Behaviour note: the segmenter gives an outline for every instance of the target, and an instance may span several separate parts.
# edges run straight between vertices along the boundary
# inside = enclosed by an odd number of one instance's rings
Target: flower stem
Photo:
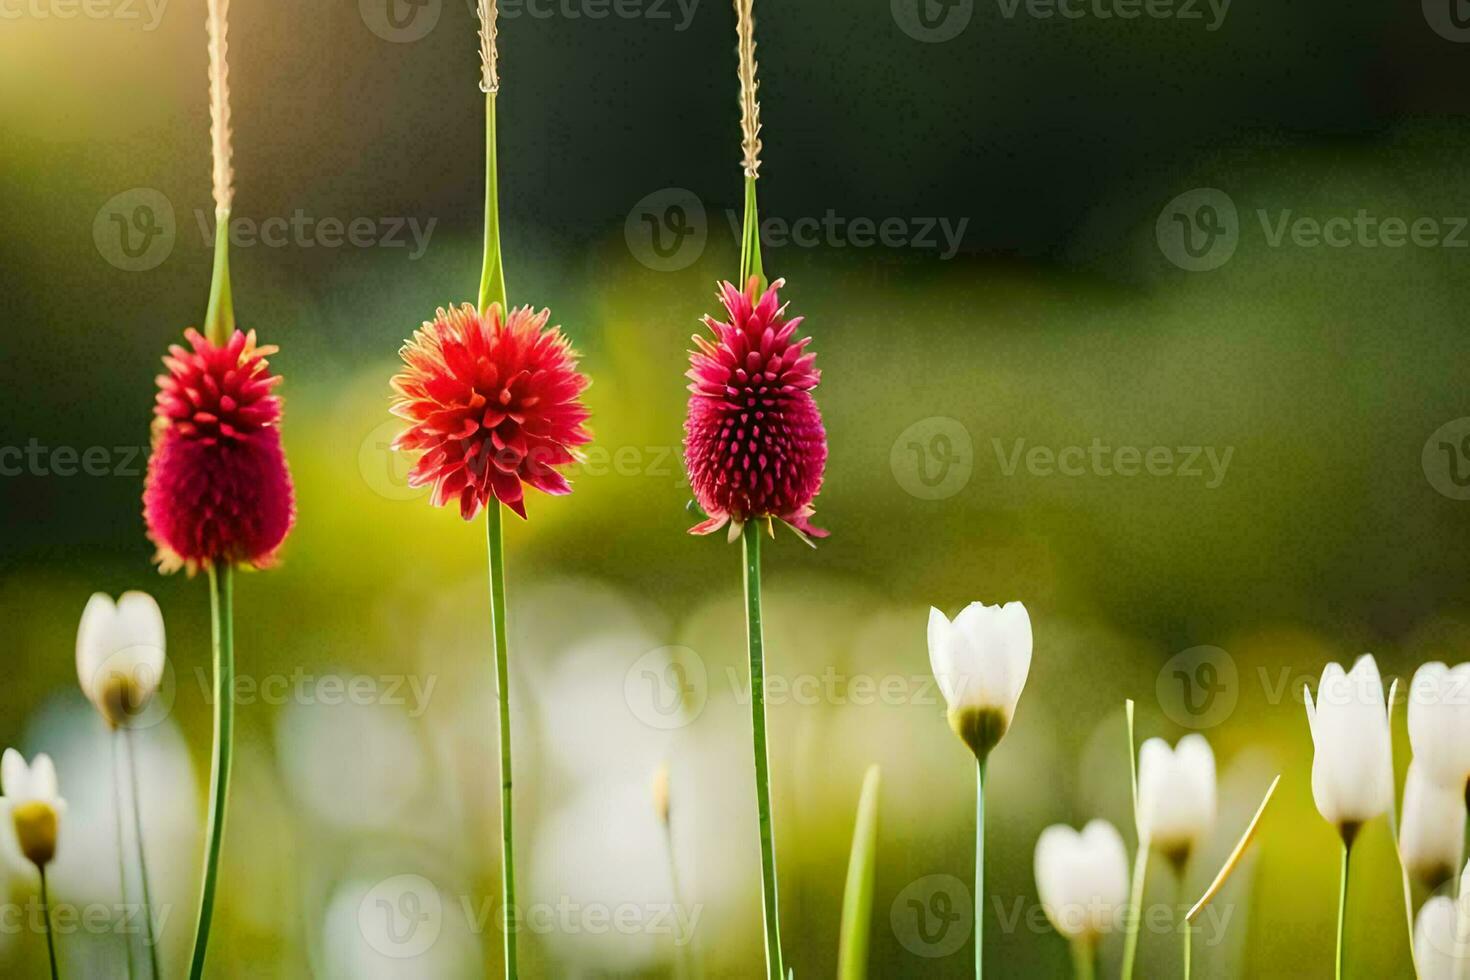
[[[1080,939],[1072,942],[1071,947],[1075,977],[1079,980],[1094,980],[1096,969],[1096,941],[1092,939]]]
[[[230,211],[217,209],[213,267],[208,304],[204,324],[204,332],[208,340],[216,346],[224,346],[235,329],[229,270],[229,231]]]
[[[487,531],[492,627],[499,713],[501,825],[502,853],[502,918],[505,934],[505,975],[508,980],[515,980],[518,974],[516,938],[514,864],[514,834],[512,796],[512,758],[507,635],[507,607],[503,548],[502,505],[495,500],[487,509]]]
[[[1125,710],[1130,768],[1131,792],[1135,828],[1137,837],[1137,848],[1131,882],[1124,952],[1121,973],[1122,980],[1131,980],[1136,954],[1150,841],[1143,833],[1138,810],[1138,787],[1134,724],[1134,702],[1129,698],[1125,703]]]
[[[120,894],[120,899],[124,908],[128,906],[128,890],[125,851],[125,842],[123,808],[121,793],[121,763],[120,744],[122,735],[120,729],[113,729],[111,733],[113,798]],[[131,932],[124,932],[123,936],[125,945],[127,964],[127,976],[131,979],[134,975],[134,951]]]
[[[985,839],[985,798],[986,760],[978,760],[977,766],[975,891],[975,977],[980,980],[983,972],[984,873]]]
[[[763,913],[768,980],[785,980],[780,941],[775,847],[772,827],[769,764],[766,731],[760,569],[760,521],[748,521],[743,531],[744,571],[744,587],[746,602],[754,760],[761,857]]]
[[[38,865],[38,869],[40,876],[40,886],[42,909],[49,962],[51,980],[58,980],[59,976],[50,915],[50,907],[46,872],[44,866]]]
[[[214,737],[208,834],[205,853],[204,877],[190,971],[191,980],[200,980],[203,972],[217,888],[221,851],[228,800],[233,743],[234,683],[232,566],[216,562],[209,571],[215,682],[214,689]]]
[[[498,168],[496,110],[496,92],[486,93],[486,156],[484,252],[478,304],[482,311],[492,303],[499,303],[504,316],[507,296],[500,241],[498,201]]]
[[[744,219],[740,263],[739,287],[743,290],[747,288],[750,279],[753,275],[759,280],[758,289],[764,289],[767,284],[763,272],[759,227],[759,216],[757,200],[756,181],[755,176],[747,176],[745,182]]]
[[[137,854],[143,899],[143,914],[145,930],[145,940],[148,950],[150,966],[150,977],[156,980],[161,976],[158,964],[157,939],[154,934],[154,926],[151,914],[152,907],[144,838],[144,826],[141,810],[140,787],[137,770],[136,744],[134,730],[130,728],[126,730],[129,777],[133,803],[133,811],[137,848]]]
[[[1335,967],[1335,977],[1339,980],[1344,976],[1345,923],[1348,895],[1349,867],[1351,844],[1348,839],[1344,838],[1342,849],[1339,902],[1337,921],[1337,937]]]
[[[1192,942],[1192,928],[1189,922],[1186,920],[1183,924],[1184,928],[1183,943],[1183,980],[1190,980],[1191,976],[1192,958],[1191,954]]]

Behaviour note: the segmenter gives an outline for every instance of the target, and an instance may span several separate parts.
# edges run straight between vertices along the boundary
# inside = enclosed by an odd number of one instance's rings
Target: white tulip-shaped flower
[[[1216,769],[1213,752],[1203,735],[1191,734],[1181,739],[1173,750],[1162,738],[1151,738],[1141,745],[1138,778],[1140,836],[1181,869],[1195,848],[1213,827],[1217,806]]]
[[[1435,896],[1426,901],[1418,913],[1414,933],[1414,958],[1420,980],[1459,980],[1470,975],[1470,938],[1467,934],[1465,917],[1459,914],[1456,901],[1447,896]]]
[[[1405,867],[1431,890],[1453,877],[1460,863],[1467,812],[1465,798],[1461,790],[1448,788],[1435,781],[1416,756],[1409,766],[1405,785],[1400,833],[1400,851]]]
[[[1059,933],[1072,941],[1090,943],[1112,928],[1128,900],[1128,863],[1123,841],[1118,831],[1106,820],[1094,819],[1080,833],[1066,825],[1053,825],[1044,830],[1036,843],[1034,870],[1039,897],[1048,918]]]
[[[163,673],[165,654],[165,631],[161,611],[152,596],[138,591],[131,591],[123,594],[115,604],[109,596],[99,593],[92,595],[84,610],[77,631],[76,660],[79,683],[84,693],[113,729],[124,726],[144,709],[158,688]]]
[[[936,609],[931,609],[928,627],[928,643],[931,666],[948,706],[948,717],[951,727],[982,762],[1007,731],[1029,672],[1032,654],[1032,632],[1028,611],[1020,601],[990,607],[976,601],[965,608],[952,622]]]
[[[0,760],[0,803],[10,813],[22,854],[39,868],[43,868],[54,858],[60,820],[66,809],[65,801],[60,797],[57,776],[51,759],[44,753],[37,756],[29,767],[22,755],[14,749],[6,749]]]
[[[1409,692],[1408,727],[1414,758],[1423,767],[1425,774],[1447,788],[1453,788],[1463,795],[1470,780],[1470,662],[1450,668],[1440,661],[1421,666],[1414,676]]]
[[[1388,810],[1392,803],[1393,787],[1389,725],[1382,682],[1373,657],[1365,653],[1346,674],[1338,663],[1330,663],[1322,674],[1315,702],[1310,691],[1305,691],[1305,704],[1314,745],[1312,788],[1317,810],[1350,842],[1362,824]]]

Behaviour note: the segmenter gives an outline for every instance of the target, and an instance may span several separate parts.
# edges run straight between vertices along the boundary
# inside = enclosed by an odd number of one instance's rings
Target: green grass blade
[[[877,765],[871,765],[865,775],[855,823],[843,903],[839,943],[838,980],[862,980],[866,977],[876,858],[880,770]]]

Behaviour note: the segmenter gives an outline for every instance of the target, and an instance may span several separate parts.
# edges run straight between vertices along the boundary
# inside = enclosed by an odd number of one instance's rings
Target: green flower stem
[[[208,832],[205,854],[204,877],[190,971],[190,980],[200,980],[203,973],[217,889],[221,849],[226,819],[233,746],[234,712],[234,680],[232,568],[229,564],[214,564],[209,570],[214,667],[214,736]]]
[[[512,757],[507,635],[507,606],[504,565],[502,504],[495,500],[487,509],[487,534],[493,641],[499,711],[502,865],[502,919],[505,935],[505,975],[508,980],[515,980],[518,975],[517,944],[515,911],[516,899],[514,876],[514,834],[512,796]]]
[[[748,175],[745,182],[745,198],[739,281],[737,285],[741,290],[745,290],[752,275],[759,280],[759,288],[764,289],[767,283],[764,278],[759,229],[759,216],[757,200],[756,178]]]
[[[1125,711],[1130,768],[1131,792],[1135,829],[1137,836],[1137,848],[1132,875],[1121,977],[1125,980],[1131,980],[1135,962],[1150,842],[1143,832],[1138,809],[1137,757],[1135,743],[1134,718],[1134,702],[1129,698],[1125,703]]]
[[[125,909],[128,904],[128,896],[123,809],[121,794],[121,764],[120,743],[122,735],[120,729],[113,729],[111,733],[113,798],[120,893],[120,900]],[[134,950],[130,932],[124,934],[127,966],[127,976],[131,979],[134,975]]]
[[[986,760],[977,761],[976,827],[975,894],[974,918],[975,934],[975,975],[978,980],[982,977],[983,971],[984,876],[985,804]]]
[[[143,897],[143,914],[145,929],[145,941],[147,945],[152,979],[157,980],[161,975],[158,964],[157,939],[151,914],[152,907],[144,837],[144,824],[142,819],[135,736],[134,730],[130,728],[126,730],[130,784],[132,793],[134,824],[136,836],[137,854]]]
[[[204,323],[204,332],[208,340],[216,346],[224,346],[235,329],[229,270],[229,227],[230,211],[219,209],[216,213],[216,228],[213,267],[208,305]]]
[[[492,303],[500,303],[504,316],[507,300],[507,295],[500,241],[498,203],[498,163],[496,125],[496,92],[486,93],[486,160],[484,254],[478,301],[479,308],[483,310]]]
[[[749,521],[745,526],[743,534],[744,568],[744,589],[746,602],[754,760],[761,857],[763,913],[768,980],[785,980],[780,939],[775,846],[772,828],[769,763],[766,731],[760,569],[760,521]]]
[[[1192,958],[1191,954],[1192,942],[1192,926],[1186,921],[1184,924],[1183,947],[1183,976],[1184,980],[1190,980],[1191,976]]]
[[[1345,924],[1348,895],[1349,867],[1351,844],[1348,838],[1344,837],[1342,848],[1339,902],[1337,921],[1337,937],[1335,967],[1335,977],[1339,980],[1344,976]]]
[[[50,907],[46,872],[44,866],[37,865],[40,876],[40,888],[42,908],[50,971],[51,980],[58,980],[59,976],[50,912]]]
[[[1094,980],[1096,973],[1096,958],[1097,946],[1096,939],[1078,939],[1071,943],[1071,949],[1076,980]]]

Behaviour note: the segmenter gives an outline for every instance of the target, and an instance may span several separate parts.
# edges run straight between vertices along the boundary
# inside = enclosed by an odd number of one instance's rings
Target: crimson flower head
[[[697,350],[691,351],[690,396],[685,431],[685,460],[695,498],[709,518],[691,529],[692,534],[709,534],[729,524],[732,541],[747,520],[775,517],[805,537],[825,537],[828,532],[811,526],[812,502],[821,487],[827,454],[826,433],[813,394],[821,375],[814,366],[815,354],[805,351],[811,338],[793,339],[802,317],[787,319],[785,306],[779,304],[778,293],[785,280],[778,280],[758,296],[758,280],[752,277],[744,293],[728,281],[720,285],[720,297],[727,314],[727,323],[705,316],[704,323],[714,334],[713,340],[695,335]]]
[[[294,493],[280,438],[281,400],[271,392],[281,379],[270,372],[266,358],[278,349],[272,346],[257,347],[255,334],[236,330],[223,346],[216,346],[193,328],[184,334],[193,350],[173,344],[163,361],[169,372],[158,377],[152,448],[143,496],[145,521],[163,570],[208,568],[218,563],[269,566],[295,521]]]
[[[482,312],[469,304],[436,313],[400,351],[407,368],[391,380],[396,396],[391,411],[412,424],[394,442],[394,449],[423,452],[408,477],[410,487],[433,486],[432,503],[439,507],[457,498],[462,518],[470,521],[493,497],[525,519],[524,486],[530,486],[551,495],[568,495],[572,487],[557,468],[577,460],[576,448],[590,441],[587,410],[579,398],[591,381],[576,369],[577,356],[558,327],[547,328],[549,309],[535,314],[528,305],[504,315],[498,302]]]

